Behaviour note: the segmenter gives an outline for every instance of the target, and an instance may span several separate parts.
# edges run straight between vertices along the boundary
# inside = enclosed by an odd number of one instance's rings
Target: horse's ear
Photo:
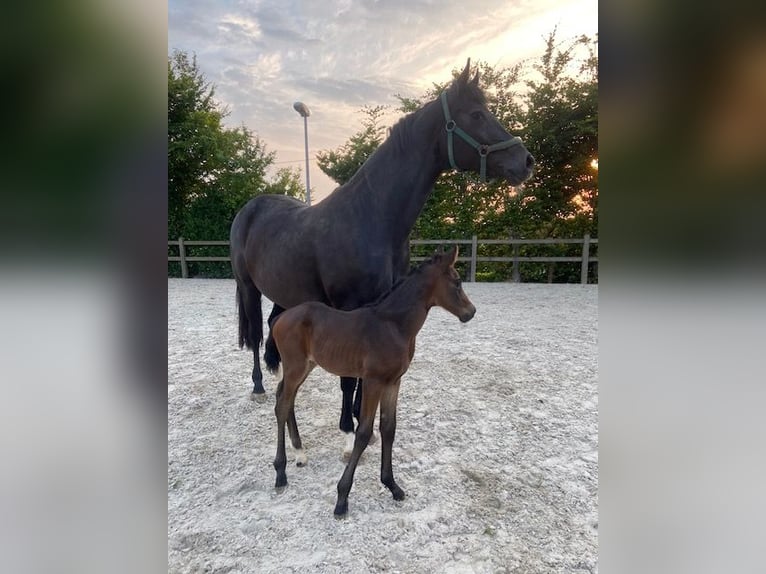
[[[470,58],[468,58],[466,65],[464,69],[461,73],[458,78],[458,83],[461,85],[467,85],[469,80],[470,68]]]
[[[478,68],[477,70],[472,80],[471,79],[471,84],[476,87],[478,87],[479,81],[479,73]]]

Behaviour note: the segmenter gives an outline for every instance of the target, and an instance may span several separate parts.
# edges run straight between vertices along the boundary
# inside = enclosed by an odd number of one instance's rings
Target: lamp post
[[[308,146],[307,123],[307,119],[310,115],[310,109],[303,103],[298,101],[293,104],[293,108],[303,117],[304,123],[305,154],[306,187],[306,199],[307,205],[311,205],[310,183],[309,172],[309,157]]]

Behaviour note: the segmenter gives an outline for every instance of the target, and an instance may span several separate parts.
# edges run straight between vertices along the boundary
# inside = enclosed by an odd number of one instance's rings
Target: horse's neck
[[[436,180],[444,168],[438,154],[438,140],[442,117],[430,104],[393,127],[391,134],[354,176],[357,185],[365,188],[363,193],[369,209],[377,221],[384,222],[388,225],[395,243],[406,240],[434,186]]]

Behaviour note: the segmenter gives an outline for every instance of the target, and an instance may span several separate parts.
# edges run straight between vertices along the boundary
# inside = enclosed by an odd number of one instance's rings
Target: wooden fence
[[[476,282],[476,270],[478,262],[512,262],[516,271],[519,262],[539,262],[554,263],[559,262],[580,263],[581,271],[581,283],[588,284],[588,274],[589,264],[598,264],[598,257],[590,256],[590,245],[598,245],[598,239],[587,234],[582,238],[515,239],[478,239],[475,234],[471,239],[457,240],[410,240],[410,246],[425,245],[470,245],[470,255],[459,256],[458,261],[470,262],[467,277],[468,281]],[[188,278],[188,262],[230,262],[230,256],[188,256],[186,252],[186,246],[228,246],[230,241],[191,241],[180,238],[176,241],[168,241],[169,246],[178,246],[179,256],[168,256],[168,262],[180,262],[182,278]],[[582,250],[580,256],[523,256],[517,255],[519,245],[561,245],[563,244],[582,244]],[[507,245],[515,247],[513,256],[478,256],[479,245]],[[428,258],[421,256],[412,256],[411,261],[420,261]]]

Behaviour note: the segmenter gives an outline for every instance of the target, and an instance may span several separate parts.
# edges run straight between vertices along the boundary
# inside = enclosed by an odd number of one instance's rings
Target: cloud
[[[214,3],[197,0],[169,0],[169,48],[198,53],[198,63],[209,81],[217,85],[217,96],[231,111],[228,121],[235,125],[243,123],[260,135],[270,149],[278,152],[280,161],[300,160],[300,127],[291,103],[301,99],[312,109],[310,145],[317,150],[340,147],[360,127],[360,116],[353,113],[364,105],[395,104],[394,93],[417,98],[434,83],[448,82],[452,70],[461,68],[468,57],[498,66],[509,66],[543,52],[543,38],[558,22],[562,36],[597,32],[597,0],[524,0],[501,4],[487,0],[475,0],[469,4],[452,0],[333,0],[307,3],[296,0],[264,0],[248,3],[230,0]]]

